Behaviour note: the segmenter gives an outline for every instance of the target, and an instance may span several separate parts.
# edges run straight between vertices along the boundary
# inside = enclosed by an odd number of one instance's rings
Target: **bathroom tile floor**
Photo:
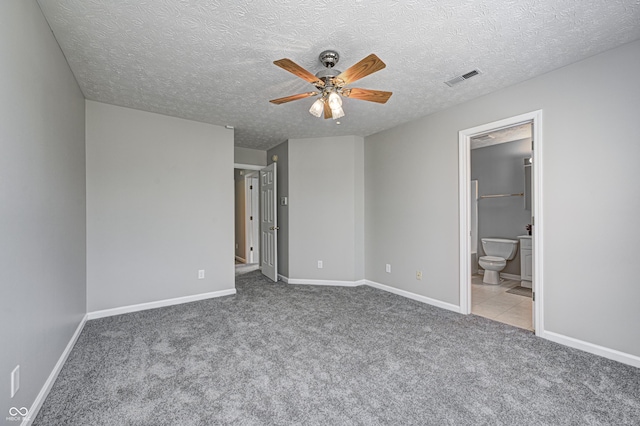
[[[533,330],[532,317],[532,299],[529,297],[506,293],[510,289],[519,285],[521,281],[510,280],[506,279],[499,285],[484,284],[482,281],[482,275],[477,274],[472,276],[472,313],[481,316],[500,322],[529,330]]]

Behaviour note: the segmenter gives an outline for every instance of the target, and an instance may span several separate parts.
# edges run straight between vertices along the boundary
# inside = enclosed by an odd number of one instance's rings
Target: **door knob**
[[[268,229],[273,230],[279,230],[279,227],[278,226],[274,227],[273,226]]]

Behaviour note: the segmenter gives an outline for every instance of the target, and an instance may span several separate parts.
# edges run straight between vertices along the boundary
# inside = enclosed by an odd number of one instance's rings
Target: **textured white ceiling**
[[[640,0],[259,0],[38,0],[43,11],[87,99],[221,125],[234,125],[236,146],[265,149],[291,138],[345,135],[366,136],[530,78],[600,52],[640,38]],[[307,112],[314,98],[276,106],[268,100],[311,90],[313,86],[271,63],[286,56],[314,73],[322,68],[316,57],[324,49],[335,49],[342,55],[336,69],[344,70],[370,53],[376,53],[388,67],[349,86],[394,91],[386,106],[347,98],[344,102],[345,116],[337,126],[334,120],[317,119]],[[444,81],[478,67],[483,74],[453,87],[445,86]]]

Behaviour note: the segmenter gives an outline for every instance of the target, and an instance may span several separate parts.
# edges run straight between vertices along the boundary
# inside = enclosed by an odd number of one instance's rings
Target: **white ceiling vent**
[[[451,87],[468,79],[478,75],[482,73],[479,69],[475,69],[466,73],[455,77],[447,81],[444,83]]]

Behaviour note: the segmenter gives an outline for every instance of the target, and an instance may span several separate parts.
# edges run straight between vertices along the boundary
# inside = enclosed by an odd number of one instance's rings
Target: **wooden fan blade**
[[[392,92],[383,91],[366,89],[356,88],[350,89],[343,89],[342,95],[351,99],[356,99],[374,102],[385,104],[391,96]]]
[[[332,118],[332,111],[326,100],[324,103],[324,117],[325,119],[329,119]]]
[[[320,93],[316,92],[305,92],[307,93],[303,93],[285,97],[271,100],[269,102],[276,104],[281,104],[305,98],[318,95]]]
[[[291,73],[313,84],[324,86],[324,82],[317,77],[313,74],[297,64],[291,60],[287,58],[282,58],[284,59],[277,60],[272,63]]]
[[[345,85],[360,79],[380,70],[386,67],[386,64],[374,54],[371,54],[365,58],[337,76],[333,80],[339,85]]]

